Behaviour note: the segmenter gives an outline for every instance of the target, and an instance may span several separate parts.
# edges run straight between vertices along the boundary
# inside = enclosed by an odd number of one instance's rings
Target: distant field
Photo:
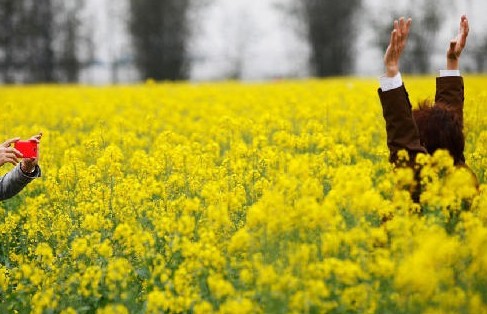
[[[407,187],[413,180],[411,170],[394,171],[388,162],[385,128],[375,79],[340,79],[252,84],[226,83],[204,84],[155,84],[121,87],[42,86],[0,88],[0,141],[16,136],[26,138],[42,130],[41,157],[42,176],[15,198],[0,203],[0,313],[14,313],[299,313],[487,313],[487,89],[487,77],[465,77],[466,93],[465,114],[466,160],[481,182],[480,194],[469,184],[465,173],[452,167],[452,160],[442,152],[424,160],[424,180],[428,181],[420,205],[411,203]],[[434,96],[434,77],[405,77],[412,102]]]

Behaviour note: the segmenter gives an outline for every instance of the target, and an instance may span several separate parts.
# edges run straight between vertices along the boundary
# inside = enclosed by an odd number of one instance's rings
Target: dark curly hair
[[[461,165],[465,164],[464,150],[465,144],[465,138],[463,132],[463,121],[461,113],[442,103],[433,104],[430,100],[426,100],[419,103],[419,107],[413,110],[413,116],[419,131],[421,144],[425,147],[429,154],[433,154],[437,149],[444,149],[448,150],[453,159],[455,165]]]

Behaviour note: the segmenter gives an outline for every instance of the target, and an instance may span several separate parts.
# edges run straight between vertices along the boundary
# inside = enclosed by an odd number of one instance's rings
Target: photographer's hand
[[[392,77],[396,76],[399,72],[399,63],[401,55],[406,45],[412,20],[410,17],[406,22],[402,16],[399,20],[394,20],[394,28],[391,33],[389,45],[384,56],[384,62],[386,69],[386,77]]]
[[[13,138],[8,140],[1,144],[0,145],[0,166],[4,165],[6,163],[10,163],[13,165],[17,165],[19,161],[19,158],[22,158],[22,154],[19,151],[12,147],[10,147],[12,143],[13,144],[21,139],[17,137],[18,138]]]
[[[38,164],[38,158],[24,158],[21,163],[21,170],[25,173],[27,174],[32,173],[35,171],[36,167]],[[42,136],[42,135],[41,131],[40,133],[36,135],[31,137],[29,140],[35,140],[39,144]]]

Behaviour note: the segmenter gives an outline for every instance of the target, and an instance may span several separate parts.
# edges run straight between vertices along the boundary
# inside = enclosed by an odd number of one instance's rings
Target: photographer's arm
[[[2,177],[0,179],[0,200],[4,200],[12,197],[19,193],[24,187],[37,177],[40,176],[40,168],[36,168],[32,174],[25,174],[20,168],[19,163],[15,168]]]
[[[29,183],[35,178],[40,176],[41,172],[36,160],[24,160],[21,164],[18,159],[22,158],[22,154],[10,145],[20,140],[17,137],[0,144],[0,167],[6,163],[10,163],[16,166],[12,170],[2,177],[0,179],[0,200],[4,200],[12,197],[17,194]],[[40,140],[40,135],[35,137],[38,140]],[[27,166],[21,167],[24,162]]]

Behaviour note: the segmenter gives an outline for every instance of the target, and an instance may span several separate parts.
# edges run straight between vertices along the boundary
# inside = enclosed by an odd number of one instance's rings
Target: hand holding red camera
[[[17,165],[20,161],[21,158],[23,158],[21,165],[21,170],[25,173],[32,173],[35,169],[38,163],[38,147],[43,133],[39,133],[26,141],[21,141],[19,137],[13,138],[6,141],[0,145],[0,167],[6,163],[10,163],[13,165]],[[13,147],[11,147],[13,143]]]
[[[21,170],[25,173],[33,173],[38,163],[38,147],[43,133],[39,133],[28,140],[29,144],[26,146],[30,149],[25,153],[29,153],[26,155],[21,163]],[[31,154],[35,154],[34,158]],[[35,146],[35,152],[33,152],[34,148]]]

